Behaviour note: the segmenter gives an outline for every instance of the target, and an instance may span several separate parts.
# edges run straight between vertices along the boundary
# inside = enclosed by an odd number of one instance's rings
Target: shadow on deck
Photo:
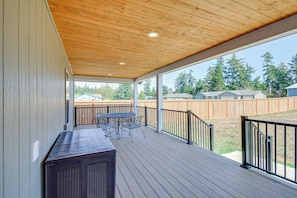
[[[153,129],[147,127],[143,127],[147,138],[143,138],[141,131],[133,132],[133,143],[131,143],[130,138],[125,132],[122,139],[117,140],[115,134],[112,134],[111,140],[117,150],[116,167],[116,198],[133,197],[139,198],[142,197],[240,197],[297,197],[297,186],[267,174],[265,174],[255,169],[248,170],[241,168],[239,163],[212,152],[200,148],[194,145],[189,145],[181,140],[162,133],[158,133]]]

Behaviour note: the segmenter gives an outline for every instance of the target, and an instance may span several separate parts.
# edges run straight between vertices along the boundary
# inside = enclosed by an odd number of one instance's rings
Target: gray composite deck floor
[[[130,137],[125,132],[122,139],[118,140],[115,138],[115,134],[112,134],[111,140],[115,147],[117,152],[116,161],[116,198],[128,198],[133,197],[137,198],[146,197],[159,197],[163,198],[170,197],[297,197],[297,186],[288,182],[284,181],[267,174],[262,173],[255,169],[247,169],[241,168],[239,163],[212,152],[205,150],[194,145],[189,145],[181,140],[162,133],[156,133],[156,131],[148,127],[144,127],[146,138],[143,137],[140,131],[133,133],[133,142],[130,141]]]

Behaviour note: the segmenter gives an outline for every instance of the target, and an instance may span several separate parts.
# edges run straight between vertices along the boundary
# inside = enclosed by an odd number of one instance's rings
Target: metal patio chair
[[[121,123],[123,127],[128,129],[128,133],[131,138],[131,142],[133,142],[132,135],[133,130],[137,131],[137,129],[140,129],[141,130],[144,137],[145,139],[145,135],[143,130],[142,127],[141,121],[144,116],[136,116],[136,117],[125,119],[125,121]]]
[[[96,126],[104,131],[106,137],[111,137],[111,133],[115,131],[111,131],[114,129],[115,129],[115,125],[113,121],[111,120],[113,119],[100,117],[100,115],[97,115],[96,118]]]

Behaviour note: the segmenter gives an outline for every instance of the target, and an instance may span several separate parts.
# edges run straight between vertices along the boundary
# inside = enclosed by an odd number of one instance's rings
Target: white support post
[[[162,112],[161,110],[163,106],[163,76],[162,74],[158,74],[156,77],[157,85],[157,98],[156,96],[157,102],[157,132],[161,132],[162,128],[163,128],[162,123],[163,125],[162,121],[163,122],[162,116]]]
[[[134,87],[134,102],[133,100],[134,108],[134,112],[136,115],[137,117],[138,113],[137,111],[138,99],[138,83],[135,81],[133,85]]]

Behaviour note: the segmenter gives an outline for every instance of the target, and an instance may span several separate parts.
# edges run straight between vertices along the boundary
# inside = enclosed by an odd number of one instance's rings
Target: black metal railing
[[[179,111],[166,109],[162,109],[163,118],[162,129],[165,132],[183,139],[187,140],[188,144],[196,144],[203,148],[213,151],[214,149],[214,136],[213,125],[209,125],[197,116],[190,111]],[[118,112],[135,112],[133,105],[124,105],[120,106],[114,105],[99,105],[93,106],[75,106],[75,126],[84,125],[89,125],[97,123],[93,116],[100,114]],[[144,116],[143,123],[146,126],[150,126],[157,129],[157,117],[156,119],[157,112],[157,108],[137,106],[137,112],[138,116]]]
[[[181,111],[165,109],[162,109],[163,123],[163,131],[164,131],[170,134],[186,140],[188,144],[196,144],[201,147],[213,151],[214,149],[214,129],[212,124],[208,124],[201,119],[196,115],[191,112],[190,110],[186,111]]]
[[[157,109],[155,108],[143,106],[137,106],[138,115],[143,116],[144,116],[144,120],[142,121],[145,126],[150,126],[154,128],[157,128],[157,121],[156,117],[157,113]]]
[[[99,114],[109,113],[122,112],[134,112],[134,107],[131,105],[120,105],[122,106],[114,105],[107,105],[109,106],[103,105],[85,106],[81,105],[83,106],[75,106],[75,126],[84,125],[88,125],[95,124],[96,122],[95,118],[93,117]]]
[[[292,124],[259,120],[251,119],[245,116],[241,116],[242,134],[242,166],[246,168],[253,167],[263,171],[274,175],[289,181],[296,183],[297,173],[296,168],[297,145],[297,124]]]

